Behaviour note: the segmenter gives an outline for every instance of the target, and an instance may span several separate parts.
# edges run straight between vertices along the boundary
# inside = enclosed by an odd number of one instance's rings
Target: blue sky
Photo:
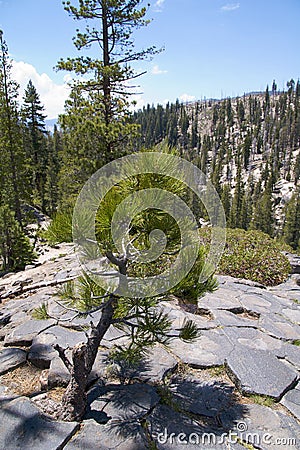
[[[138,80],[142,94],[136,97],[139,106],[149,103],[162,103],[166,101],[202,99],[241,95],[245,92],[263,90],[275,79],[281,90],[290,78],[297,80],[300,75],[299,43],[300,0],[150,0],[151,6],[147,17],[154,19],[147,28],[139,30],[135,33],[136,48],[154,45],[165,47],[165,51],[158,55],[151,61],[136,64],[137,68],[149,72]],[[21,86],[21,93],[30,77],[36,86],[45,105],[49,118],[53,118],[63,111],[63,104],[68,92],[66,85],[70,75],[63,72],[55,72],[53,68],[60,57],[74,56],[77,52],[72,43],[72,38],[78,25],[64,10],[60,0],[0,0],[0,27],[3,31],[14,63],[13,74]]]

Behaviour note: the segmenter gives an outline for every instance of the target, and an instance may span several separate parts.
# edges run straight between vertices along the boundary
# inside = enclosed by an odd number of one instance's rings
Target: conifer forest
[[[139,49],[134,38],[137,29],[152,26],[148,17],[149,7],[141,0],[76,0],[62,2],[65,16],[79,24],[73,39],[75,56],[54,60],[55,70],[69,74],[69,97],[53,128],[48,128],[45,106],[33,81],[29,79],[21,101],[19,95],[20,88],[13,75],[13,65],[5,32],[0,30],[0,299],[14,302],[18,295],[30,303],[37,290],[45,288],[46,303],[41,296],[20,315],[32,314],[23,327],[34,324],[34,333],[53,328],[82,335],[71,348],[62,345],[58,333],[54,345],[41,341],[47,355],[38,368],[49,369],[53,351],[60,359],[68,376],[65,390],[55,413],[55,419],[80,422],[86,414],[93,365],[102,351],[102,342],[110,331],[114,339],[121,339],[120,345],[109,344],[109,357],[121,376],[158,344],[164,347],[174,338],[185,343],[198,340],[200,331],[218,333],[224,328],[222,322],[206,325],[214,316],[208,308],[201,308],[199,298],[218,289],[218,275],[247,279],[245,290],[277,286],[286,281],[291,273],[292,262],[300,248],[300,80],[291,78],[280,90],[275,79],[261,92],[247,92],[242,96],[148,105],[138,109],[133,99],[133,88],[144,73],[135,69],[141,61],[153,60],[164,49],[151,45]],[[231,305],[244,296],[241,289],[238,299],[231,293],[224,311],[216,307],[217,314],[229,321],[228,330],[249,328],[249,333],[268,330],[270,318],[258,325],[252,325],[268,307]],[[214,208],[215,217],[222,211],[227,226],[215,226],[207,207],[184,178],[177,177],[179,159],[193,168],[190,177],[200,183],[195,173],[204,174],[209,181],[205,198]],[[102,189],[108,178],[92,185],[82,204],[78,200],[87,181],[108,165],[124,176],[108,189],[96,208],[96,188]],[[130,171],[130,163],[119,170],[118,161],[134,156],[136,161],[145,154],[158,170]],[[215,227],[224,232],[218,265],[207,263]],[[70,253],[54,255],[55,267],[45,272],[46,281],[39,277],[39,266],[54,262],[45,256],[60,244]],[[38,281],[27,278],[6,288],[5,282],[11,276],[30,269]],[[90,272],[75,257],[75,246],[82,245],[85,260],[94,264]],[[293,331],[291,324],[283,326],[280,315],[278,328],[267,338],[280,341],[282,330]],[[161,385],[160,406],[177,406]],[[93,217],[94,234],[81,235],[78,231]],[[198,368],[223,369],[226,361],[218,359],[210,365],[195,364]],[[294,377],[274,396],[276,402],[296,383]],[[12,330],[1,329],[1,340],[8,339],[8,346],[15,342]],[[300,346],[294,334],[282,337],[285,346]],[[294,349],[275,355],[294,364]],[[10,325],[15,311],[0,317],[0,327]],[[113,280],[110,286],[95,282],[94,273]],[[19,340],[17,344],[31,346],[33,338],[32,332],[29,339]],[[292,298],[293,309],[282,310],[293,315],[299,300]],[[125,234],[115,240],[113,225]],[[49,322],[45,330],[36,324],[40,319]],[[231,11],[240,8],[238,4],[223,6]],[[174,366],[180,373],[181,363],[175,360]],[[129,220],[127,208],[135,213]],[[165,304],[172,301],[174,312]],[[265,342],[259,338],[258,351]],[[161,208],[162,197],[168,206]],[[154,280],[162,282],[157,290]],[[209,340],[207,346],[219,347]],[[272,352],[267,355],[278,363]],[[145,427],[146,419],[142,416],[141,425]],[[167,285],[168,275],[174,284]],[[177,208],[182,213],[177,221]],[[192,219],[186,210],[194,212]]]

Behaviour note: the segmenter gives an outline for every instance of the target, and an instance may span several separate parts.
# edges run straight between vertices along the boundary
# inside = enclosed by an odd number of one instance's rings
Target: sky
[[[222,98],[235,96],[254,91],[263,91],[275,79],[279,89],[285,89],[287,81],[293,78],[297,80],[300,76],[300,60],[299,56],[300,42],[299,24],[300,20],[300,0],[149,0],[150,6],[147,15],[153,21],[146,27],[135,31],[134,36],[136,50],[154,45],[165,49],[149,61],[135,63],[135,69],[142,71],[148,71],[134,83],[139,85],[135,98],[138,109],[148,104],[163,104],[167,102],[200,100],[206,98]],[[75,21],[64,11],[61,0],[0,0],[0,27],[3,31],[13,62],[12,76],[20,85],[20,99],[23,95],[25,88],[30,78],[36,87],[49,119],[53,119],[63,112],[64,104],[69,92],[70,72],[55,71],[54,67],[59,59],[76,56],[78,53],[72,42],[76,29],[85,23]]]

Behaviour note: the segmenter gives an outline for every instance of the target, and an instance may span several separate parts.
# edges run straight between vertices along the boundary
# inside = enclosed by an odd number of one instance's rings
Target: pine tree
[[[270,100],[269,87],[268,84],[265,92],[265,113],[269,110],[270,106]]]
[[[223,186],[222,191],[221,199],[225,213],[226,220],[229,221],[231,205],[231,192],[230,185],[227,183]]]
[[[1,259],[0,270],[4,272],[14,270],[24,270],[25,265],[31,263],[35,256],[32,246],[29,240],[25,235],[20,225],[14,216],[14,214],[10,209],[8,205],[0,205],[0,255]]]
[[[295,83],[294,79],[291,79],[291,80],[287,82],[288,94],[289,97],[291,98],[295,88]]]
[[[251,229],[260,230],[272,236],[274,232],[274,222],[273,205],[271,183],[271,178],[267,183],[266,187],[263,193],[258,200],[255,207],[252,220],[250,225]]]
[[[244,189],[242,179],[242,171],[241,166],[240,159],[238,159],[238,165],[237,170],[236,183],[233,197],[232,204],[230,212],[228,226],[231,228],[240,228],[242,225],[242,204],[244,193]]]
[[[175,219],[165,212],[150,208],[135,215],[130,225],[130,241],[134,243],[136,255],[150,249],[149,233],[157,228],[164,232],[167,244],[157,260],[146,263],[141,259],[129,257],[130,245],[124,246],[123,250],[117,249],[109,224],[116,209],[129,194],[157,188],[164,192],[168,191],[182,198],[187,194],[185,184],[171,177],[149,173],[145,173],[124,180],[113,187],[105,196],[96,215],[96,242],[91,246],[90,240],[85,241],[80,232],[74,237],[87,245],[82,244],[87,255],[98,253],[99,247],[110,263],[109,272],[114,268],[120,276],[115,290],[109,294],[85,273],[77,281],[66,284],[61,294],[68,307],[88,315],[92,312],[101,311],[101,318],[91,329],[86,342],[74,346],[70,360],[63,348],[57,345],[56,349],[70,373],[70,381],[62,399],[61,417],[65,420],[82,420],[88,402],[86,391],[88,379],[102,339],[111,325],[122,328],[129,340],[128,344],[117,351],[115,357],[128,361],[135,361],[157,342],[166,344],[170,327],[169,317],[157,308],[160,298],[150,290],[148,295],[128,297],[124,288],[129,285],[120,275],[145,278],[160,273],[162,268],[171,267],[181,250],[182,238],[180,229]],[[204,284],[198,281],[204,262],[203,248],[201,247],[194,264],[188,274],[174,287],[168,291],[181,299],[186,304],[197,304],[197,298],[205,292],[215,290],[215,279],[211,276]],[[191,321],[183,324],[179,332],[179,337],[188,341],[197,336],[196,325]],[[165,155],[155,155],[158,168],[166,164]],[[183,218],[182,226],[188,234],[190,223],[188,218]],[[172,174],[172,160],[168,159],[167,164]],[[49,317],[44,305],[39,311]],[[87,211],[81,211],[84,220],[90,206],[86,206]],[[163,154],[170,150],[165,147],[159,148]],[[190,240],[189,248],[194,248],[194,241]]]
[[[10,205],[14,212],[17,220],[22,226],[21,201],[24,199],[28,199],[30,195],[26,181],[27,172],[28,166],[23,148],[21,124],[17,107],[18,84],[11,79],[11,65],[8,54],[8,49],[6,43],[3,38],[3,33],[0,29],[0,145],[1,149],[0,172],[0,205]]]
[[[248,167],[249,162],[251,153],[252,141],[251,135],[248,133],[247,132],[242,148],[243,159],[244,165],[244,169],[247,169]]]
[[[46,116],[43,114],[44,108],[41,103],[37,92],[31,80],[29,80],[23,101],[22,113],[23,119],[27,129],[28,137],[27,154],[31,164],[32,174],[33,179],[34,201],[45,213],[45,186],[47,157],[47,146],[45,124],[45,120]]]
[[[277,91],[277,85],[275,80],[273,80],[272,87],[272,91],[273,97],[276,95]]]
[[[285,216],[283,230],[283,237],[284,241],[288,244],[295,250],[300,249],[300,193],[298,188],[297,190],[292,196],[290,200],[287,204],[285,208]]]
[[[47,156],[47,165],[45,185],[44,189],[45,193],[45,206],[46,212],[52,216],[56,212],[58,205],[59,197],[58,180],[58,176],[60,169],[60,155],[62,151],[62,139],[61,134],[58,130],[56,125],[54,125],[54,130],[53,135],[48,134],[47,147],[48,145]]]
[[[126,146],[138,131],[138,126],[130,122],[129,102],[130,92],[129,82],[141,75],[133,70],[131,64],[157,52],[154,47],[139,51],[134,50],[132,34],[135,29],[145,26],[150,22],[144,18],[148,9],[140,6],[142,0],[80,0],[78,8],[65,1],[65,9],[75,20],[84,20],[88,23],[85,32],[78,31],[73,43],[79,51],[83,51],[94,45],[100,53],[99,58],[84,56],[59,61],[57,68],[64,70],[71,71],[80,76],[85,76],[86,81],[74,81],[70,98],[67,103],[66,112],[60,119],[61,126],[65,136],[65,159],[70,162],[70,173],[63,172],[60,183],[65,186],[68,179],[75,176],[78,180],[72,195],[78,192],[78,187],[96,170],[104,164],[123,154]]]

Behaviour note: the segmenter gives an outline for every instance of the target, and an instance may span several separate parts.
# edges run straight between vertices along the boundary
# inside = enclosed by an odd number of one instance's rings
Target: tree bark
[[[87,397],[86,390],[88,378],[91,371],[102,339],[112,323],[114,310],[114,304],[116,300],[115,296],[111,295],[108,301],[102,310],[102,314],[97,326],[93,326],[89,337],[86,343],[77,344],[72,351],[72,364],[66,358],[59,350],[60,356],[67,368],[70,372],[71,378],[62,399],[61,410],[59,415],[60,419],[67,421],[81,421],[86,411],[87,403]]]

